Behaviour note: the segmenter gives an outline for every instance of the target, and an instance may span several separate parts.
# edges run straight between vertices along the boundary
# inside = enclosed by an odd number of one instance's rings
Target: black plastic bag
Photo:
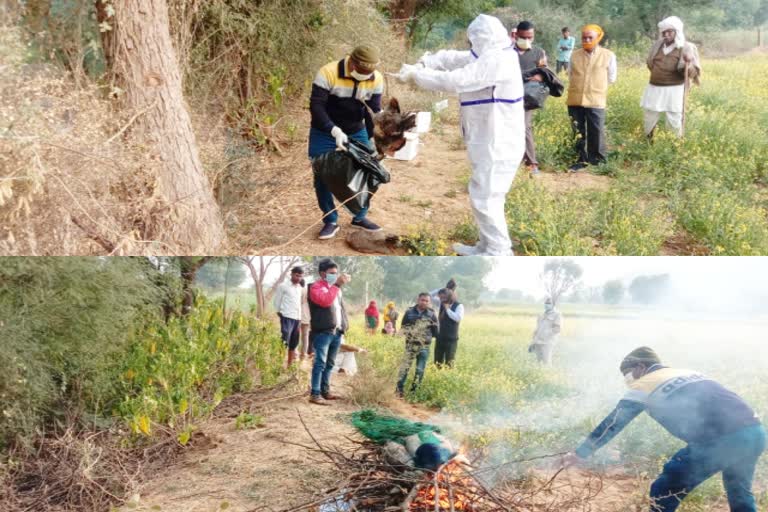
[[[389,171],[377,160],[366,146],[354,140],[349,140],[347,151],[334,151],[323,154],[313,159],[312,164],[314,175],[332,194],[338,201],[343,203],[348,200],[344,205],[354,216],[369,206],[371,195],[375,193],[380,185],[390,181]]]
[[[524,106],[525,110],[531,110],[543,108],[544,104],[550,93],[549,88],[547,85],[541,82],[531,80],[524,83]]]

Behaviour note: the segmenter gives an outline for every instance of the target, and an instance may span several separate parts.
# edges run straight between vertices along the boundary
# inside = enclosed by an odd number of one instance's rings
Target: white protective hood
[[[512,42],[504,26],[498,18],[480,13],[469,25],[467,31],[467,36],[472,46],[472,52],[478,57],[490,50],[505,48],[511,46]]]

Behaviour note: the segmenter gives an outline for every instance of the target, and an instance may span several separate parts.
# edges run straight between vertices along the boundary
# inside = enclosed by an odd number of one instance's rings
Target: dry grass
[[[92,82],[80,88],[58,68],[49,65],[27,63],[27,50],[19,29],[4,27],[0,32],[0,49],[4,63],[0,72],[0,161],[3,170],[0,185],[0,213],[4,220],[0,226],[0,252],[7,255],[94,254],[154,254],[174,252],[175,248],[163,243],[174,228],[168,203],[157,193],[155,179],[160,161],[141,141],[126,142],[124,138],[135,112],[116,112],[105,92]]]
[[[0,464],[0,509],[9,512],[87,511],[108,510],[110,506],[127,502],[136,491],[141,481],[154,472],[172,462],[182,448],[176,441],[174,433],[169,430],[155,437],[153,445],[145,447],[128,447],[123,436],[110,430],[84,431],[68,428],[62,432],[39,439],[33,452],[12,452],[7,460]]]
[[[350,399],[358,406],[362,408],[377,407],[390,408],[397,400],[392,375],[386,375],[381,372],[376,371],[370,358],[365,356],[357,357],[358,365],[358,372],[354,378],[354,382],[358,385],[351,385],[349,393]]]

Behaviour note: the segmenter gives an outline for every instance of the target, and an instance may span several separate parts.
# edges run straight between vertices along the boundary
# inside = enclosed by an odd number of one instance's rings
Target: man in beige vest
[[[660,22],[658,26],[662,37],[653,44],[648,55],[647,64],[650,71],[650,82],[645,91],[640,103],[644,111],[644,127],[646,136],[651,139],[662,113],[665,114],[667,124],[679,138],[683,135],[684,98],[687,85],[686,78],[698,84],[701,69],[696,46],[686,41],[683,30],[683,23],[678,17],[672,16]]]
[[[617,80],[617,61],[614,53],[600,46],[600,42],[605,34],[599,25],[587,25],[582,30],[582,48],[575,50],[572,54],[567,102],[569,115],[577,138],[576,145],[579,161],[569,168],[569,172],[577,172],[590,165],[597,165],[604,162],[606,157],[605,122],[605,112],[607,100],[608,86]]]

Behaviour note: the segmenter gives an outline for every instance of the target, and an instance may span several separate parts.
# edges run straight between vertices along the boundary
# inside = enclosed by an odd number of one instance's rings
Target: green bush
[[[0,258],[0,366],[3,370],[0,374],[0,449],[15,439],[23,441],[50,421],[72,411],[98,412],[114,393],[116,385],[109,370],[125,354],[136,328],[158,311],[159,294],[147,279],[138,261],[127,258],[89,258],[68,257],[64,258]]]
[[[257,319],[251,314],[235,310],[223,317],[221,300],[209,302],[201,297],[190,315],[184,318],[173,318],[166,324],[151,324],[137,334],[128,354],[121,363],[117,379],[120,385],[113,413],[127,421],[133,433],[150,435],[153,422],[175,428],[183,427],[187,420],[206,414],[230,393],[249,389],[256,383],[266,385],[274,384],[281,371],[283,356],[282,345],[271,324]]]

